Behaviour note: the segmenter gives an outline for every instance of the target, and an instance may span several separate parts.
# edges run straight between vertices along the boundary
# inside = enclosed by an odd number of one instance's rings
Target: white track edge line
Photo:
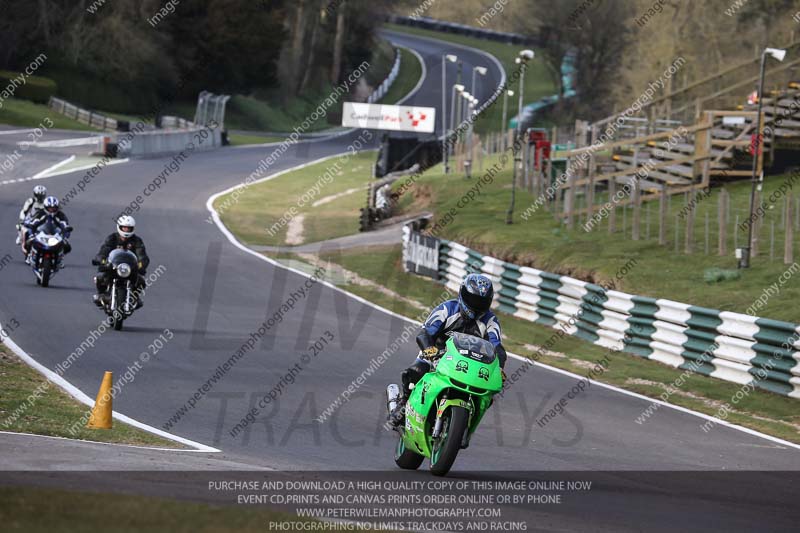
[[[62,377],[37,361],[26,352],[9,337],[6,337],[3,342],[19,357],[29,365],[42,374],[50,381],[62,389],[78,401],[90,407],[94,406],[94,401],[82,391]],[[175,435],[138,421],[118,412],[113,412],[113,418],[142,430],[185,445],[195,448],[194,450],[171,450],[166,448],[163,450],[201,453],[217,453],[221,450]]]
[[[707,420],[712,420],[719,424],[769,441],[800,450],[800,445],[738,425],[726,421],[700,412],[652,398],[605,383],[590,380],[590,382],[608,390],[654,403]],[[312,277],[304,272],[280,263],[249,248],[238,240],[222,222],[212,203],[220,197],[242,186],[239,184],[211,196],[207,201],[206,206],[219,230],[223,233],[231,244],[243,251],[277,267],[282,268],[308,278]],[[347,295],[355,300],[370,306],[394,317],[400,318],[408,322],[419,325],[420,323],[407,317],[380,306],[324,280],[318,280],[317,282]],[[305,163],[295,167],[287,169],[253,182],[251,185],[271,180],[287,173],[305,168],[349,153],[344,152]],[[525,361],[548,370],[580,379],[587,379],[583,376],[532,360],[510,352],[507,354],[521,361]]]
[[[177,451],[193,453],[197,451],[189,449],[166,448],[135,445],[122,443],[95,441],[52,435],[46,435],[30,433],[24,433],[12,431],[0,430],[0,436],[5,435],[10,435],[50,439],[63,440],[81,444],[102,445],[122,447],[153,451]]]
[[[93,168],[103,159],[101,158],[95,163],[82,166],[53,173],[43,177],[39,179],[41,179],[60,176]],[[126,163],[131,160],[128,158],[121,159],[115,159],[107,161],[103,166],[109,166]]]
[[[74,161],[76,157],[75,155],[72,155],[67,158],[43,170],[28,178],[28,180],[35,180],[40,179],[47,174],[54,171],[59,168]]]

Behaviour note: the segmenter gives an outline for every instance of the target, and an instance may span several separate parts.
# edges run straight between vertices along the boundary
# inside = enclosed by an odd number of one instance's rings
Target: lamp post
[[[465,179],[469,179],[471,176],[471,171],[473,160],[473,128],[475,117],[475,110],[478,100],[474,95],[469,95],[466,97],[468,104],[468,115],[467,119],[469,123],[469,127],[467,135],[468,143],[467,141],[468,149],[467,158],[465,162]]]
[[[485,76],[489,70],[487,68],[480,66],[476,66],[478,67],[473,67],[472,72],[472,78],[471,91],[472,95],[477,98],[476,83],[476,74],[480,74],[481,76]]]
[[[454,141],[454,137],[456,125],[456,103],[460,95],[466,88],[460,84],[454,84],[451,93],[451,115],[450,136],[448,140],[447,150],[448,154],[452,151]]]
[[[470,92],[466,91],[462,91],[462,95],[464,102],[462,103],[463,107],[461,110],[461,114],[459,118],[460,122],[462,123],[467,119],[468,115],[468,104],[470,101],[472,96]]]
[[[507,112],[508,96],[514,96],[514,90],[506,90],[504,93],[502,123],[501,131],[502,135],[502,150],[505,151],[506,147],[507,129]]]
[[[746,245],[743,249],[739,264],[739,268],[750,268],[751,251],[753,238],[753,228],[755,224],[754,216],[755,204],[755,194],[757,189],[760,190],[763,178],[763,171],[762,175],[758,175],[758,165],[763,140],[761,137],[763,99],[765,80],[767,55],[771,56],[775,59],[782,62],[786,55],[786,50],[771,48],[766,48],[762,53],[761,60],[758,96],[757,116],[753,157],[750,200],[748,235]]]
[[[442,145],[444,169],[445,174],[449,174],[449,163],[447,145],[447,128],[446,113],[447,107],[446,96],[446,60],[455,63],[457,60],[457,56],[450,54],[446,54],[442,56],[442,108],[441,113],[442,135]]]
[[[456,114],[450,124],[453,124],[453,128],[455,128],[455,124],[461,120],[457,117],[461,117],[462,113],[461,104],[461,99],[459,98],[456,102]],[[462,85],[462,78],[463,62],[458,60],[457,65],[457,75],[456,84]]]
[[[518,140],[521,134],[525,69],[528,62],[534,58],[534,51],[526,49],[521,51],[515,61],[520,67],[518,111],[516,130],[515,137],[515,142]],[[517,170],[521,165],[522,161],[521,154],[521,150],[515,150],[514,159],[514,165],[512,173],[512,180],[511,199],[506,218],[506,224],[513,224],[513,214],[515,202],[515,193],[517,177]]]

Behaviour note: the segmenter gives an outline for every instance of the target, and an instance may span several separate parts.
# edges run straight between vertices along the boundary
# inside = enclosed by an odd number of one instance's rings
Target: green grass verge
[[[52,128],[61,129],[67,129],[89,131],[99,131],[49,109],[47,105],[39,104],[25,100],[11,98],[4,101],[0,111],[0,124],[5,124],[33,128],[42,127],[42,121],[48,116],[53,122]]]
[[[411,92],[418,83],[422,75],[422,66],[417,56],[406,48],[399,47],[401,58],[400,68],[398,76],[385,96],[381,99],[379,103],[386,104],[396,104]]]
[[[270,522],[288,522],[295,523],[318,522],[259,507],[230,505],[214,505],[145,496],[87,492],[45,488],[15,487],[0,489],[0,519],[6,531],[45,532],[57,531],[66,533],[96,531],[130,532],[149,531],[194,532],[262,532],[269,531]]]
[[[276,137],[252,135],[233,134],[229,134],[228,138],[231,146],[250,145],[257,145],[269,143],[283,142],[286,139],[281,137]]]
[[[511,175],[510,165],[498,173],[491,184],[483,186],[480,194],[464,209],[458,208],[461,197],[478,180],[466,181],[459,174],[443,175],[439,166],[426,173],[401,198],[401,207],[407,212],[416,212],[425,207],[442,216],[453,208],[455,214],[449,224],[443,226],[437,235],[467,245],[487,255],[543,270],[606,284],[614,282],[617,288],[631,294],[661,298],[727,311],[745,313],[772,283],[776,283],[788,267],[782,263],[783,233],[779,231],[780,215],[778,206],[761,227],[761,254],[752,261],[752,268],[741,271],[739,278],[713,283],[704,282],[706,269],[736,269],[733,232],[734,220],[729,223],[728,255],[722,258],[716,254],[716,217],[718,189],[712,189],[710,197],[700,201],[694,226],[695,254],[683,254],[684,222],[680,223],[679,234],[680,252],[674,252],[674,225],[676,216],[684,206],[683,195],[672,197],[668,218],[667,246],[658,245],[658,201],[642,210],[641,241],[631,240],[632,210],[617,209],[617,233],[608,233],[608,220],[604,219],[593,232],[585,232],[580,223],[571,231],[555,220],[546,209],[540,209],[526,220],[520,215],[536,200],[533,194],[517,188],[515,224],[505,225],[505,213],[509,203]],[[796,304],[800,296],[800,286],[791,279],[754,312],[758,316],[800,323],[800,308]],[[749,204],[750,183],[740,182],[726,186],[731,197],[732,219],[738,211],[743,221]],[[764,199],[781,185],[786,177],[776,176],[765,179]],[[768,255],[771,220],[776,224],[776,259],[770,262]],[[615,282],[618,270],[632,258],[638,262],[624,278]],[[708,212],[710,221],[710,254],[704,254],[705,216]],[[795,234],[795,254],[800,253],[800,235]],[[497,159],[488,158],[484,163],[484,173]],[[650,220],[650,238],[645,238],[648,212]],[[745,232],[740,232],[738,242],[741,247],[746,240]],[[626,232],[621,232],[626,217]],[[402,179],[395,186],[402,186]]]
[[[237,203],[233,198],[233,193],[219,198],[214,205],[219,212],[225,225],[246,243],[260,245],[285,245],[288,225],[287,221],[292,218],[292,209],[299,215],[305,215],[303,236],[306,243],[315,242],[356,233],[358,229],[358,214],[365,201],[364,187],[371,180],[371,170],[375,157],[374,152],[364,152],[353,156],[348,154],[342,158],[334,158],[249,187],[239,198]],[[324,198],[343,193],[353,191],[333,201],[315,207],[314,203]],[[268,229],[277,223],[281,226],[270,236]],[[316,184],[319,184],[318,192],[314,193]]]
[[[517,68],[514,62],[518,54],[524,47],[474,38],[391,24],[387,24],[386,28],[399,32],[446,41],[482,50],[496,57],[503,66],[509,79]],[[525,79],[525,104],[531,103],[543,97],[555,94],[557,90],[552,78],[551,74],[541,59],[534,59],[527,67]],[[503,104],[501,95],[494,105],[484,111],[475,124],[475,131],[482,133],[490,131],[500,131],[502,127],[502,108]],[[517,97],[509,98],[508,108],[508,119],[515,115],[517,110]],[[479,100],[484,101],[492,94],[494,88],[485,87],[485,83],[478,95]],[[472,81],[472,72],[463,72],[462,81],[469,91]],[[515,82],[510,88],[517,93],[519,82]],[[482,77],[478,75],[475,85],[480,85]],[[448,84],[455,83],[456,79],[448,80]]]
[[[684,372],[659,363],[622,352],[609,355],[610,351],[573,337],[562,337],[550,350],[568,356],[543,355],[540,362],[586,376],[586,365],[608,356],[609,362],[608,369],[597,380],[653,397],[658,396]],[[353,249],[322,255],[322,259],[334,262],[359,275],[415,300],[428,307],[435,306],[444,286],[425,278],[404,273],[401,267],[401,246],[394,246]],[[757,390],[735,405],[737,411],[728,415],[728,421],[794,442],[800,443],[800,414],[797,400]],[[668,402],[714,416],[721,403],[729,403],[741,386],[696,374],[688,377],[678,393],[671,395]],[[535,352],[530,346],[545,346],[556,330],[499,313],[503,329],[504,343],[508,350],[530,358]],[[401,302],[374,289],[356,285],[347,285],[347,290],[394,311],[409,317],[417,317],[421,311],[406,303]],[[641,426],[646,428],[649,421],[645,421]],[[651,418],[660,416],[657,410]],[[698,419],[698,431],[702,424]]]
[[[184,448],[181,444],[157,436],[117,421],[113,421],[113,428],[109,430],[91,430],[83,427],[73,436],[69,431],[72,425],[87,413],[88,407],[77,401],[57,387],[49,382],[39,373],[16,357],[4,346],[0,343],[0,430],[6,431],[72,438],[90,441],[177,448]],[[29,405],[19,417],[12,421],[12,416],[19,407],[24,405]]]

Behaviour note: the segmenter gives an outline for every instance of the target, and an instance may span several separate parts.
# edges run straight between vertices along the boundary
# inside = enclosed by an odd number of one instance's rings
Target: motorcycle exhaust
[[[400,400],[400,390],[398,384],[389,384],[386,391],[387,395],[387,408],[389,413],[392,413],[396,408]]]

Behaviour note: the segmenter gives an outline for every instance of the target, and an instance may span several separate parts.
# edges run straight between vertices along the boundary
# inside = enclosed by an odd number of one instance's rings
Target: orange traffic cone
[[[106,371],[96,398],[96,400],[86,427],[90,429],[112,429],[112,393],[111,395],[113,377],[111,371]]]

